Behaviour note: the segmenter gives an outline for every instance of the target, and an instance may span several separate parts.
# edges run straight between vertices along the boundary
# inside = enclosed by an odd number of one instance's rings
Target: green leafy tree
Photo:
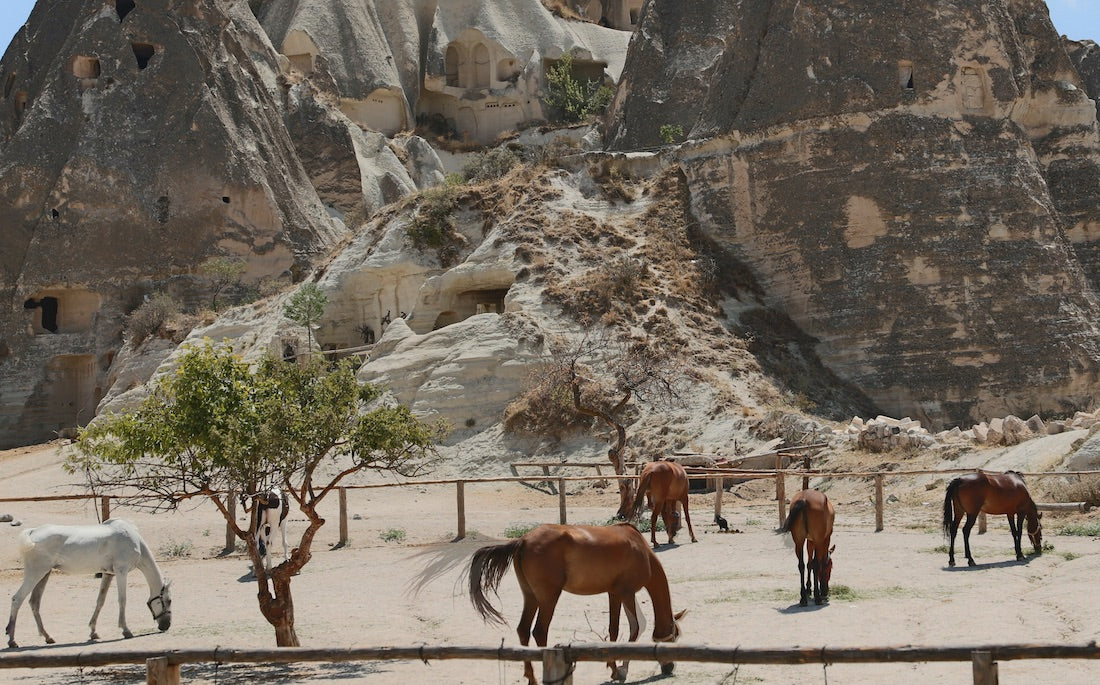
[[[663,142],[667,144],[675,143],[678,139],[682,139],[684,135],[683,127],[679,125],[665,124],[659,128],[659,134]]]
[[[186,350],[175,373],[165,375],[138,409],[128,414],[101,416],[82,432],[65,468],[84,475],[95,492],[136,491],[156,508],[173,508],[189,498],[206,497],[214,503],[238,538],[245,542],[257,577],[259,610],[274,628],[278,646],[298,646],[290,581],[310,560],[312,542],[325,521],[318,513],[319,504],[349,475],[371,468],[409,476],[425,471],[435,459],[434,445],[443,428],[422,423],[405,406],[380,403],[377,389],[357,382],[353,365],[342,363],[330,370],[320,359],[301,365],[267,359],[255,365],[245,362],[228,346],[208,342]],[[238,525],[228,505],[233,493],[259,493],[277,484],[309,521],[287,561],[267,571],[260,556],[254,522],[246,530]]]
[[[211,281],[212,295],[211,308],[217,312],[217,299],[220,293],[230,286],[238,285],[247,269],[247,264],[245,260],[237,257],[218,256],[207,259],[198,266],[199,273]]]
[[[609,105],[614,91],[596,81],[576,78],[573,74],[573,57],[571,53],[564,53],[560,59],[547,70],[546,78],[547,84],[546,102],[560,113],[561,119],[568,122],[582,121],[592,114],[603,111]]]
[[[312,351],[312,331],[320,320],[327,304],[327,297],[315,283],[307,282],[302,285],[289,299],[284,308],[284,316],[298,324],[305,327],[307,332],[308,349]]]

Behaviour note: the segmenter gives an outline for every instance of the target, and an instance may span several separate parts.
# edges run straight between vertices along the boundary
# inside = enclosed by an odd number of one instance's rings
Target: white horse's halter
[[[164,595],[168,588],[166,583],[157,595],[151,598],[147,601],[147,605],[153,615],[154,621],[158,621],[165,615],[170,613],[170,604],[165,600]],[[153,602],[159,602],[160,607],[159,611],[153,608]]]

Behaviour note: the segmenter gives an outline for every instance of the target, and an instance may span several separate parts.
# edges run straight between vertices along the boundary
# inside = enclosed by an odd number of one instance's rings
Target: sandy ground
[[[691,496],[698,542],[662,547],[658,554],[671,580],[674,609],[689,609],[681,643],[749,647],[813,646],[962,645],[1032,642],[1084,644],[1100,633],[1100,595],[1094,588],[1100,569],[1100,543],[1094,538],[1055,535],[1061,524],[1086,518],[1045,518],[1047,539],[1054,549],[1024,562],[1014,561],[1005,517],[991,517],[988,534],[971,539],[979,567],[947,569],[938,523],[943,489],[887,482],[887,494],[897,498],[886,511],[886,531],[874,533],[869,484],[829,490],[838,510],[832,604],[798,608],[796,561],[792,550],[773,531],[778,513],[765,484],[739,486],[725,496],[724,515],[737,533],[721,534],[713,522],[713,495]],[[475,548],[505,537],[506,528],[558,520],[558,498],[514,483],[466,486],[467,541],[455,543],[455,493],[453,485],[352,491],[349,495],[351,545],[337,550],[336,499],[310,562],[293,584],[298,632],[304,646],[515,645],[520,596],[512,572],[505,577],[500,595],[508,626],[486,625],[477,617],[462,587],[463,573]],[[58,645],[44,646],[26,604],[20,613],[16,637],[24,650],[57,653],[161,648],[274,646],[273,632],[260,615],[243,555],[217,556],[224,543],[224,523],[212,504],[199,504],[184,511],[156,514],[118,509],[113,514],[136,522],[173,584],[174,620],[170,631],[159,634],[143,604],[147,588],[140,574],[130,575],[129,623],[136,637],[123,641],[115,622],[117,607],[113,589],[98,625],[103,641],[88,643],[87,636],[98,580],[54,574],[43,599],[43,619]],[[222,683],[406,683],[433,679],[440,683],[521,683],[522,664],[450,660],[285,666],[184,666],[184,683]],[[804,666],[731,666],[680,663],[673,683],[808,683],[971,682],[971,666],[965,663]],[[0,513],[12,513],[24,526],[0,525],[0,595],[10,597],[22,580],[16,540],[24,528],[46,522],[95,522],[95,506],[84,502],[0,503]],[[78,492],[60,468],[56,445],[0,452],[0,498]],[[583,642],[607,639],[606,598],[565,595],[551,624],[550,643]],[[1096,683],[1100,665],[1085,661],[1002,661],[1000,682]],[[90,669],[0,670],[1,683],[142,683],[143,666]],[[570,523],[604,522],[616,507],[615,493],[588,488],[568,496]],[[610,671],[600,664],[580,663],[574,677],[576,683],[607,683]],[[628,682],[654,682],[660,678],[656,663],[635,661]],[[402,543],[382,540],[386,531],[404,531]],[[291,519],[291,539],[305,527],[302,519]],[[648,596],[640,596],[652,629]]]

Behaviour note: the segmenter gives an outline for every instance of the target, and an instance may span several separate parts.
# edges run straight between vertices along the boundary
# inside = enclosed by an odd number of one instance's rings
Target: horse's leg
[[[823,597],[821,591],[821,575],[823,568],[823,564],[822,557],[819,553],[816,544],[814,544],[809,554],[810,558],[809,565],[809,574],[812,579],[812,588],[815,605],[821,605],[823,602]]]
[[[949,567],[955,567],[955,543],[958,530],[961,521],[965,513],[960,504],[956,503],[954,510],[954,518],[951,525],[950,536],[949,559]]]
[[[90,640],[96,640],[100,639],[97,633],[96,628],[97,620],[105,600],[106,595],[112,579],[112,574],[103,573],[102,576],[100,589],[98,594],[95,608],[89,624],[90,628]]]
[[[689,532],[690,540],[694,543],[698,541],[694,533],[690,518],[688,503],[688,495],[686,491],[681,501],[685,518]]]
[[[655,501],[651,509],[651,543],[653,548],[655,549],[659,547],[656,537],[657,526],[656,526],[658,515],[663,512],[663,507],[658,507]]]
[[[523,609],[517,627],[517,632],[521,645],[528,646],[531,634],[531,625],[538,608],[537,600],[524,579],[517,571],[517,577],[519,581],[524,599]],[[530,661],[525,661],[524,675],[530,685],[537,685],[534,674],[532,665]]]
[[[805,573],[806,571],[806,564],[804,563],[803,546],[803,541],[796,539],[795,549],[797,558],[800,577],[799,587],[800,589],[800,606],[807,606],[808,602],[808,590]]]
[[[1013,538],[1016,555],[1016,560],[1021,561],[1025,559],[1022,550],[1022,536],[1023,514],[1018,512],[1015,519],[1012,513],[1007,515],[1011,534]]]
[[[14,594],[11,601],[11,609],[9,619],[6,628],[6,633],[8,637],[8,648],[14,648],[19,647],[14,639],[15,624],[18,612],[24,600],[41,581],[43,577],[48,577],[50,571],[47,567],[44,572],[40,573],[27,564],[24,573],[24,580],[20,587]]]
[[[620,623],[620,616],[622,605],[622,600],[614,591],[608,592],[609,604],[609,634],[608,641],[613,642],[617,641],[618,634]],[[625,673],[620,677],[615,660],[610,660],[606,663],[612,672],[611,680],[625,680]],[[628,621],[633,623],[635,619],[628,614]]]
[[[133,637],[132,633],[128,628],[125,617],[126,599],[126,576],[129,569],[118,569],[115,576],[118,597],[119,611],[119,626],[122,631],[123,637],[128,639]]]
[[[966,521],[963,528],[964,546],[965,553],[969,566],[977,566],[972,556],[969,543],[969,535],[977,519],[977,514],[966,513]]]
[[[284,563],[289,560],[288,551],[287,536],[287,532],[285,523],[285,519],[279,522],[279,531],[280,529],[284,556]]]
[[[626,614],[630,630],[628,638],[630,642],[636,642],[644,624],[644,619],[642,619],[637,607],[634,593],[628,593],[621,596],[621,604]],[[612,681],[625,681],[627,677],[629,668],[629,661],[625,661],[617,668],[613,660],[608,663],[612,670]],[[616,609],[616,617],[618,612]]]
[[[40,614],[40,609],[41,599],[46,585],[50,577],[50,573],[47,573],[34,587],[30,595],[29,601],[39,634],[44,638],[47,644],[55,644],[54,640],[45,630]]]

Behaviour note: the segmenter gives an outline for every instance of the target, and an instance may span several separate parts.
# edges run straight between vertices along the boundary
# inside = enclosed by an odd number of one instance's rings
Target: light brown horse
[[[534,635],[537,646],[546,646],[549,625],[562,590],[579,595],[608,594],[610,603],[609,640],[615,641],[618,635],[620,608],[625,609],[630,628],[629,641],[636,641],[644,625],[644,618],[637,609],[635,595],[643,586],[651,597],[654,613],[653,641],[674,643],[680,635],[679,621],[685,612],[673,615],[667,578],[660,562],[634,526],[624,523],[611,526],[584,526],[544,524],[511,542],[482,548],[473,554],[469,575],[469,589],[471,602],[484,620],[504,623],[503,614],[490,603],[485,591],[496,593],[509,562],[513,563],[524,601],[517,632],[522,645],[528,646],[534,619]],[[620,667],[609,660],[613,680],[626,680],[628,661]],[[531,663],[526,661],[524,674],[531,685],[537,684]],[[667,675],[673,671],[674,663],[662,663],[662,672]]]
[[[808,489],[795,494],[790,501],[790,512],[779,532],[790,532],[794,542],[800,576],[800,606],[807,606],[811,585],[815,604],[819,605],[828,601],[829,585],[833,563],[831,555],[836,546],[829,547],[835,518],[835,509],[825,494],[817,490]],[[805,575],[806,565],[803,555],[804,546],[809,560],[809,577]]]
[[[656,540],[656,523],[658,514],[662,516],[668,536],[668,543],[672,544],[674,538],[680,527],[679,514],[676,508],[677,501],[682,505],[692,543],[697,541],[692,528],[688,506],[688,497],[689,483],[686,471],[682,465],[669,461],[655,461],[645,464],[638,485],[638,491],[631,509],[629,520],[633,520],[639,516],[643,508],[643,498],[647,499],[651,510],[651,543],[655,549],[659,546]]]
[[[965,555],[970,566],[976,566],[969,545],[969,534],[980,511],[989,514],[1006,514],[1014,543],[1017,560],[1025,560],[1021,546],[1024,518],[1027,522],[1027,533],[1036,553],[1041,555],[1041,516],[1026,487],[1024,480],[1018,472],[1010,471],[1000,474],[981,471],[955,478],[948,484],[943,507],[943,529],[945,537],[950,536],[949,566],[955,566],[955,541],[960,521],[965,514],[967,519],[963,529]]]

